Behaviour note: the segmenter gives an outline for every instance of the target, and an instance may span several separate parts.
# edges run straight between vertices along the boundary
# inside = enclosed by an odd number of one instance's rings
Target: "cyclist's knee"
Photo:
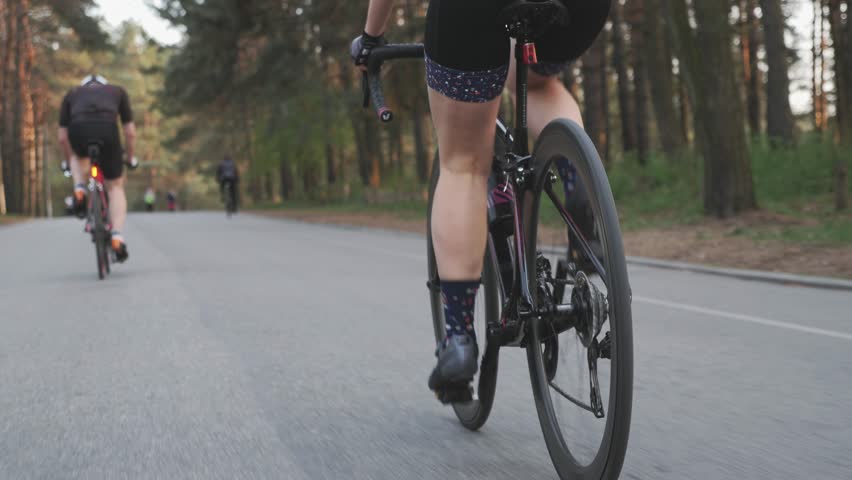
[[[114,179],[105,179],[104,183],[107,189],[111,190],[124,187],[124,176]]]
[[[451,151],[447,153],[442,153],[440,158],[441,164],[441,171],[452,174],[463,175],[473,175],[486,177],[489,175],[492,161],[493,151],[493,149],[482,149],[478,152],[470,151]]]

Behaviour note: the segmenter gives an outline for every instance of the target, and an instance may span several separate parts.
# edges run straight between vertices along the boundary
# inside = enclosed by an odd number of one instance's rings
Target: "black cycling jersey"
[[[68,127],[73,123],[108,122],[114,122],[119,116],[123,125],[133,121],[133,116],[128,95],[124,88],[114,85],[105,85],[94,82],[87,85],[74,88],[65,95],[61,106],[59,123],[61,127]]]
[[[114,85],[106,85],[95,82],[75,88],[66,94],[61,105],[59,125],[68,129],[68,137],[74,154],[80,158],[86,158],[88,154],[88,144],[95,142],[102,144],[99,161],[106,180],[113,180],[122,177],[124,165],[122,161],[123,151],[116,119],[120,118],[123,125],[133,121],[133,115],[127,93],[122,87]]]
[[[235,163],[231,159],[226,159],[218,166],[217,173],[217,179],[221,182],[227,180],[238,180],[239,174]]]

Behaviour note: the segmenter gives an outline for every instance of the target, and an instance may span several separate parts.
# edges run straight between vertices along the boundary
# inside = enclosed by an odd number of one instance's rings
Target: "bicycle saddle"
[[[514,0],[502,10],[499,16],[500,22],[508,27],[511,35],[515,37],[520,28],[524,28],[527,34],[539,33],[551,25],[567,25],[569,18],[569,12],[566,6],[559,0]]]

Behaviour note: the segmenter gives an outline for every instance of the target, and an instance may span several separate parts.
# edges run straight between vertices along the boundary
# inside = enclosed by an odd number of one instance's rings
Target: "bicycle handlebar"
[[[363,106],[368,107],[371,99],[379,119],[383,122],[390,122],[393,118],[393,112],[386,105],[380,75],[381,66],[385,61],[400,58],[422,58],[424,54],[424,48],[422,44],[391,44],[374,48],[370,53],[367,69],[362,78]]]

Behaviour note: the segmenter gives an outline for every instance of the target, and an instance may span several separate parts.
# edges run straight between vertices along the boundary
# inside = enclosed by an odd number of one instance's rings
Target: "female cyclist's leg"
[[[109,196],[109,211],[112,224],[112,229],[119,232],[123,230],[127,215],[127,202],[124,187],[124,175],[118,178],[110,180],[105,180],[105,187]]]
[[[89,173],[91,165],[90,159],[79,157],[75,154],[73,155],[69,164],[73,181],[74,181],[75,185],[85,185],[89,177]]]
[[[508,36],[498,21],[499,8],[508,0],[431,0],[427,14],[425,40],[427,81],[432,118],[437,134],[441,168],[432,208],[432,234],[439,275],[442,280],[469,281],[478,280],[481,274],[483,254],[487,238],[487,181],[492,161],[496,118],[499,107],[499,97],[505,83],[508,54]]]
[[[582,117],[579,106],[575,98],[565,87],[557,75],[540,75],[530,69],[528,77],[528,125],[530,134],[533,138],[537,137],[548,123],[557,118],[567,118],[574,121],[583,126]],[[515,61],[514,56],[511,61],[507,83],[514,97],[516,84],[515,79]]]
[[[433,121],[437,132],[440,161],[440,174],[434,197],[431,220],[433,241],[439,274],[443,280],[467,280],[479,278],[482,270],[483,253],[487,238],[487,183],[493,156],[494,126],[499,106],[499,97],[485,103],[475,103],[456,101],[430,89],[429,97]]]

